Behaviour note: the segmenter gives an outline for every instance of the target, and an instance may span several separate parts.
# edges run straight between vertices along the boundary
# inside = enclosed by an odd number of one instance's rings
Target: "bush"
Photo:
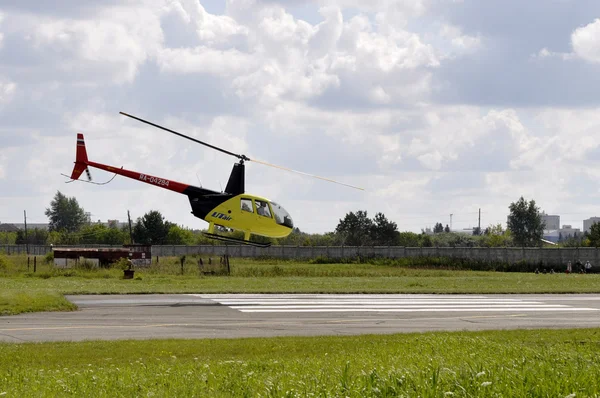
[[[128,258],[121,258],[118,261],[111,263],[110,267],[116,269],[125,270],[129,268]]]
[[[86,259],[80,260],[82,261],[77,262],[74,268],[76,269],[83,270],[91,270],[96,268],[96,264],[93,262]]]
[[[351,257],[339,258],[320,256],[308,261],[312,264],[358,264],[363,263],[375,265],[428,269],[461,270],[486,271],[509,272],[534,272],[536,268],[542,269],[551,267],[545,266],[541,263],[528,263],[524,261],[519,261],[511,264],[500,261],[488,261],[446,257],[416,257],[398,258],[357,256]]]
[[[54,253],[52,250],[45,255],[44,260],[46,264],[53,264],[54,262]]]
[[[0,255],[0,271],[5,271],[8,269],[9,263],[5,256],[1,254]]]

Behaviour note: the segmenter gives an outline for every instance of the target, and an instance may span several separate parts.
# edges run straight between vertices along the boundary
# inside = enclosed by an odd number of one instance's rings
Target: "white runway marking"
[[[241,312],[258,313],[337,312],[506,312],[537,312],[596,311],[600,309],[575,307],[562,304],[550,304],[537,300],[527,300],[504,298],[491,298],[483,296],[427,295],[350,295],[284,294],[271,295],[251,294],[195,294],[194,296],[210,299],[216,302]]]

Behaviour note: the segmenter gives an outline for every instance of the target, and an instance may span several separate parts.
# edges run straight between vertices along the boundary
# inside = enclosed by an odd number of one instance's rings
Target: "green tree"
[[[433,247],[433,242],[430,236],[428,235],[423,235],[421,242],[421,247]]]
[[[596,222],[596,223],[592,224],[590,231],[587,237],[589,240],[589,245],[592,247],[600,247],[600,223]]]
[[[89,221],[85,213],[84,209],[80,207],[75,197],[67,197],[58,190],[50,204],[50,208],[46,208],[45,214],[49,219],[49,231],[60,231],[75,232],[79,230],[85,223]]]
[[[442,233],[444,230],[443,224],[438,222],[434,227],[433,232],[436,233]]]
[[[371,232],[371,236],[374,243],[380,245],[393,245],[397,243],[398,239],[398,232],[396,223],[388,220],[383,213],[379,212],[374,216]]]
[[[398,237],[398,241],[397,242],[399,246],[408,247],[420,247],[421,236],[425,236],[412,232],[407,232],[400,232]]]
[[[15,242],[17,244],[25,244],[27,243],[35,245],[44,245],[47,243],[48,235],[48,231],[41,229],[36,228],[31,230],[28,230],[27,235],[27,240],[25,237],[25,231],[20,230],[15,234],[17,234]]]
[[[0,244],[15,244],[16,242],[17,236],[17,232],[0,232]]]
[[[347,213],[344,219],[340,219],[335,231],[335,232],[341,236],[343,240],[343,244],[351,246],[359,246],[371,244],[371,233],[373,225],[373,221],[367,217],[367,211],[360,210],[355,213],[353,212]]]
[[[122,245],[128,240],[128,236],[123,229],[113,226],[108,227],[100,223],[83,226],[79,235],[81,244],[97,244],[118,245]]]
[[[507,247],[512,245],[512,239],[510,231],[502,229],[502,224],[499,223],[495,225],[491,225],[486,228],[485,233],[481,241],[480,245],[484,247]]]
[[[447,224],[444,230],[445,233],[449,233],[450,231],[450,229],[448,225]]]
[[[132,233],[135,243],[142,244],[160,245],[166,243],[168,234],[171,226],[175,224],[166,221],[160,212],[153,209],[152,211],[148,212],[142,217],[138,218],[133,229],[133,233]]]
[[[196,237],[192,231],[188,229],[183,228],[176,225],[171,225],[168,231],[166,239],[166,244],[179,245],[192,245],[196,242]]]
[[[522,246],[541,246],[541,240],[543,236],[543,231],[545,226],[538,208],[534,200],[528,202],[521,196],[519,200],[510,204],[509,208],[510,212],[508,219],[508,228],[511,232],[515,244]]]

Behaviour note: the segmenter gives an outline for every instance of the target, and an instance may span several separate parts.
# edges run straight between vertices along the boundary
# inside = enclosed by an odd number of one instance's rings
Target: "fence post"
[[[38,257],[34,256],[34,273],[36,272],[37,264],[37,258]]]

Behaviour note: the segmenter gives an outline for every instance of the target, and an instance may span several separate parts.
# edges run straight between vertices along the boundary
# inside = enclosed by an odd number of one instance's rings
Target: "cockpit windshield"
[[[274,202],[270,202],[272,207],[276,222],[281,225],[288,226],[286,227],[293,228],[293,221],[290,215],[283,207],[278,204]]]

